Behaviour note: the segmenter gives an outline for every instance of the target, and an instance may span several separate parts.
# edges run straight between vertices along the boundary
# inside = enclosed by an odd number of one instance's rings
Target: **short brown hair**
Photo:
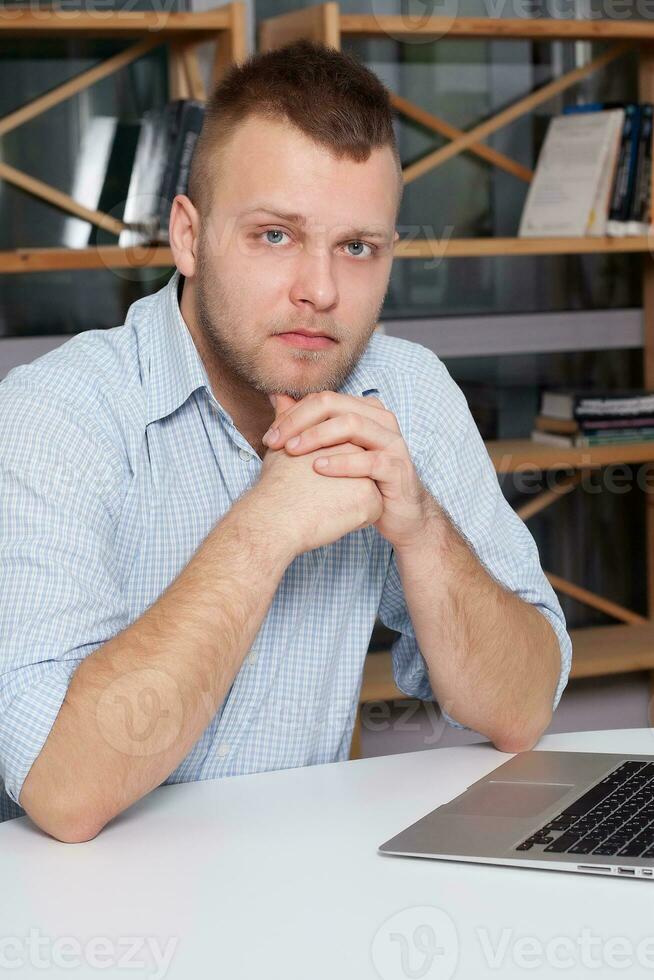
[[[227,143],[235,130],[248,116],[258,114],[266,118],[287,120],[308,137],[331,151],[338,159],[345,157],[357,162],[365,162],[373,149],[387,147],[392,150],[398,172],[398,210],[402,192],[401,164],[393,127],[393,113],[388,92],[377,76],[353,57],[326,45],[303,39],[274,50],[249,56],[243,63],[231,66],[213,92],[206,106],[202,131],[196,145],[189,176],[188,195],[201,214],[209,211],[212,185],[216,179],[216,156]]]

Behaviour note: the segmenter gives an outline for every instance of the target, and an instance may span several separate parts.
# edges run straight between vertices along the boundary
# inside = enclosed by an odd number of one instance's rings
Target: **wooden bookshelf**
[[[654,244],[643,235],[627,238],[536,238],[532,239],[510,238],[451,239],[445,243],[436,240],[398,241],[394,250],[394,258],[458,258],[492,256],[518,256],[611,253],[648,253]],[[173,264],[170,248],[163,246],[142,246],[124,250],[116,246],[105,246],[100,248],[67,249],[63,248],[24,248],[0,252],[0,273],[20,273],[110,267],[167,267]]]
[[[395,244],[394,258],[418,258],[433,259],[439,257],[443,259],[494,256],[530,256],[619,253],[648,253],[654,249],[654,235],[651,242],[647,236],[637,236],[621,238],[599,237],[511,238],[460,238],[441,241],[437,239],[401,240]]]
[[[209,42],[214,46],[208,85],[215,85],[230,65],[241,61],[247,56],[245,0],[235,0],[225,5],[199,13],[108,10],[89,12],[56,8],[38,10],[13,6],[0,9],[0,36],[30,43],[39,38],[115,37],[129,42],[123,49],[0,118],[0,138],[55,106],[82,93],[95,83],[116,73],[161,46],[166,48],[170,99],[189,98],[204,100],[207,94],[198,52],[198,45]],[[170,249],[144,247],[121,249],[116,246],[78,249],[26,247],[0,253],[0,273],[28,272],[102,268],[163,267],[172,265]],[[0,178],[55,207],[118,236],[125,226],[121,220],[103,212],[85,207],[66,193],[0,160]]]
[[[654,25],[644,20],[593,20],[530,18],[504,18],[431,16],[428,20],[422,17],[417,25],[401,15],[363,14],[339,14],[340,35],[379,36],[385,34],[392,36],[403,36],[409,39],[415,37],[444,36],[460,38],[481,38],[494,37],[512,39],[553,40],[587,40],[591,41],[612,40],[654,40]]]
[[[654,462],[654,441],[650,441],[583,448],[569,447],[557,447],[540,444],[528,439],[486,441],[486,447],[498,473],[513,473],[525,470],[537,470],[542,471],[572,468],[579,469],[588,469],[623,463],[627,464],[634,463]]]
[[[465,134],[399,96],[394,97],[396,109],[451,138],[450,144],[404,171],[407,183],[458,153],[470,151],[527,181],[532,172],[480,142],[487,136],[614,59],[629,49],[630,44],[654,39],[654,23],[629,21],[460,18],[432,17],[418,25],[396,15],[341,14],[338,3],[330,1],[263,21],[260,30],[260,48],[264,50],[304,36],[339,47],[343,36],[391,36],[444,35],[461,38],[482,37],[603,40],[620,42],[588,67],[571,72]],[[172,97],[205,97],[194,47],[202,40],[215,40],[216,52],[212,83],[216,82],[227,64],[246,56],[244,4],[241,0],[205,12],[181,13],[122,11],[95,13],[72,10],[34,10],[7,8],[0,12],[0,35],[22,38],[56,36],[137,38],[140,42],[0,120],[1,135],[164,43],[168,45]],[[499,238],[397,241],[394,252],[396,258],[461,258],[465,257],[613,253],[649,253],[652,244],[646,236],[627,238]],[[121,255],[117,246],[100,251],[30,248],[0,253],[0,273],[10,273],[102,268],[168,267],[171,263],[170,251],[164,248],[145,249]],[[76,205],[70,198],[26,176],[18,175],[0,161],[0,177],[118,235],[122,223]]]
[[[10,6],[0,8],[0,37],[28,38],[72,36],[79,37],[117,37],[130,38],[152,35],[169,38],[205,35],[208,40],[219,31],[236,33],[241,30],[239,3],[231,3],[202,12],[172,12],[164,9],[149,11],[121,10],[103,10],[94,12],[68,8],[44,7],[40,10]]]
[[[130,248],[121,248],[117,246],[99,246],[101,247],[74,249],[70,248],[28,248],[0,251],[0,273],[23,273],[68,270],[83,270],[107,268],[166,268],[174,265],[171,249],[166,246],[138,246]]]
[[[395,111],[446,139],[444,144],[403,169],[405,185],[463,153],[469,153],[529,184],[534,172],[486,145],[487,137],[556,97],[594,72],[617,62],[626,52],[637,51],[639,62],[639,96],[642,101],[654,101],[654,23],[643,20],[581,20],[425,16],[418,21],[398,15],[341,13],[338,2],[329,1],[262,21],[259,30],[259,48],[265,51],[304,37],[339,48],[344,37],[389,37],[399,42],[419,36],[425,39],[501,38],[538,41],[557,40],[605,42],[604,49],[588,63],[533,91],[465,132],[397,93],[389,93]],[[592,677],[647,669],[654,680],[654,500],[647,496],[648,618],[548,572],[553,587],[619,620],[619,624],[571,631],[573,642],[573,677]],[[488,256],[545,256],[549,255],[641,253],[643,268],[644,352],[644,386],[654,389],[654,235],[615,239],[607,237],[551,238],[413,239],[396,242],[396,258],[449,259]],[[582,449],[549,447],[526,440],[503,440],[486,443],[497,473],[559,471],[556,485],[535,495],[517,510],[525,521],[577,487],[589,471],[619,463],[654,464],[654,443],[644,442]],[[360,702],[403,697],[393,682],[389,652],[368,654],[364,672]],[[360,725],[356,725],[351,754],[356,758],[360,749]]]

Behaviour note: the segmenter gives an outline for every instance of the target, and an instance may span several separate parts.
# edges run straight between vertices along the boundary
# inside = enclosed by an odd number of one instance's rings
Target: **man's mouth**
[[[300,329],[293,332],[288,332],[276,335],[281,342],[302,348],[315,349],[327,348],[337,342],[334,339],[325,334]]]

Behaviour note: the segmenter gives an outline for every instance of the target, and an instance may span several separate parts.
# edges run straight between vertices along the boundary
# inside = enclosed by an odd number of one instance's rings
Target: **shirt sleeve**
[[[17,367],[0,385],[0,656],[0,782],[11,801],[18,802],[23,783],[52,728],[75,669],[85,657],[129,624],[115,561],[113,542],[122,494],[123,462],[96,418],[86,417],[75,404],[20,376],[22,369]]]
[[[504,497],[494,468],[462,392],[440,360],[428,351],[431,370],[423,382],[429,388],[422,398],[417,394],[416,420],[425,434],[423,439],[414,439],[417,449],[411,451],[417,473],[423,484],[443,508],[483,565],[500,584],[534,606],[553,627],[560,648],[560,673],[551,708],[556,709],[568,679],[571,663],[571,643],[560,604],[541,567],[536,544],[529,530]],[[430,701],[435,700],[424,659],[418,645],[405,601],[394,552],[391,557],[378,611],[379,617],[385,625],[401,634],[393,643],[391,651],[395,684],[408,696]],[[453,727],[468,728],[455,720],[444,705],[439,705],[443,716]]]

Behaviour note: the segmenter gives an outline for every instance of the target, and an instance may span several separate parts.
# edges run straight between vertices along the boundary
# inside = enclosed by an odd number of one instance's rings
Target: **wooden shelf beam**
[[[521,440],[494,440],[486,442],[486,447],[497,472],[502,473],[597,468],[613,464],[626,463],[642,463],[654,461],[654,441],[646,442],[624,443],[584,448],[545,446],[527,439]]]
[[[394,257],[400,259],[418,258],[439,259],[508,255],[515,256],[530,255],[598,254],[610,253],[647,253],[654,243],[643,235],[627,238],[541,238],[537,239],[497,238],[399,241],[395,247]],[[143,264],[150,266],[167,266],[172,264],[169,248],[140,246],[138,250],[130,249],[124,256],[118,246],[108,246],[102,249],[28,248],[0,252],[0,273],[32,272],[62,269],[85,269],[105,266],[122,267]],[[142,261],[137,257],[137,250],[145,257]]]
[[[473,257],[585,254],[647,253],[652,250],[654,243],[649,237],[640,235],[621,238],[605,236],[510,238],[491,237],[479,238],[423,239],[401,240],[395,245],[394,258],[447,259]]]
[[[232,23],[232,7],[243,6],[241,0],[203,12],[170,12],[164,9],[157,11],[100,10],[93,12],[70,9],[25,9],[18,6],[5,6],[0,11],[0,36],[27,37],[73,35],[89,37],[135,37],[151,34],[164,38],[179,35],[195,34],[200,40],[203,35],[209,36],[222,29],[229,30]]]
[[[618,238],[605,236],[587,237],[574,237],[504,238],[459,238],[399,240],[394,249],[394,258],[406,258],[443,259],[472,257],[583,254],[648,253],[654,246],[654,240],[646,236],[633,236]]]
[[[417,105],[408,99],[393,92],[389,92],[392,107],[399,113],[430,130],[450,140],[465,136],[464,132],[441,118]],[[481,143],[468,146],[468,152],[528,183],[532,181],[534,174],[532,170],[492,148]]]
[[[75,249],[65,248],[38,248],[20,249],[0,252],[0,273],[18,273],[109,268],[166,268],[174,265],[171,249],[164,246],[139,246],[129,248],[121,248],[117,246],[105,246],[94,248]]]
[[[630,40],[643,41],[654,40],[654,25],[651,21],[639,20],[516,18],[502,18],[434,16],[420,19],[418,23],[403,15],[363,14],[340,14],[340,35],[388,36],[394,39],[418,37],[497,38],[528,40],[589,40],[593,41],[610,40]]]

